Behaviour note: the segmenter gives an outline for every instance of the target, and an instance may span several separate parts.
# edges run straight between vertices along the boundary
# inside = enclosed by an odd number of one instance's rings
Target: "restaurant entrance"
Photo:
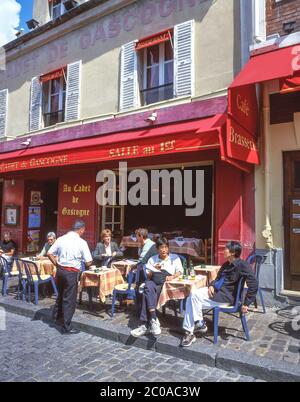
[[[147,205],[127,205],[124,209],[124,233],[125,237],[134,235],[135,228],[143,227],[147,228],[151,236],[161,235],[167,238],[174,243],[174,249],[187,248],[194,248],[191,252],[195,260],[210,263],[212,258],[211,250],[213,227],[213,165],[206,165],[201,166],[184,166],[169,168],[154,167],[150,170],[146,170],[148,180],[147,187],[147,191],[148,195],[158,192],[159,196],[156,200],[160,199],[155,206],[151,202]],[[166,172],[177,179],[171,179],[166,187],[163,186],[163,180],[160,181],[160,186],[156,186],[151,177],[153,170],[157,170]],[[188,200],[193,198],[197,199],[197,203],[202,205],[194,216],[189,216],[189,210],[192,205],[187,205]],[[128,183],[128,190],[129,194],[135,184]],[[199,179],[200,176],[204,178],[203,189]],[[188,177],[192,178],[191,183],[191,189],[187,181]],[[183,202],[179,203],[181,197]]]

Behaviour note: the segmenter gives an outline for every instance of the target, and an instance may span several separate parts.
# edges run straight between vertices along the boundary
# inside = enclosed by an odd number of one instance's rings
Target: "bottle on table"
[[[191,279],[195,279],[195,272],[193,262],[191,259],[190,264],[190,275]]]

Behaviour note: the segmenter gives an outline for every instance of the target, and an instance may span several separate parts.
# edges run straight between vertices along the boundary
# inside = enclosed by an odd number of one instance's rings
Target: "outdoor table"
[[[128,236],[124,236],[121,241],[120,246],[122,248],[137,248],[141,247],[141,243],[139,243],[136,239],[136,237]]]
[[[111,268],[118,269],[123,277],[127,277],[127,276],[133,267],[135,267],[137,263],[137,261],[129,260],[120,260],[122,261],[118,261],[112,262],[111,267]]]
[[[114,268],[101,269],[100,267],[100,272],[98,273],[93,270],[88,270],[83,272],[81,276],[80,282],[81,288],[85,288],[96,287],[99,289],[99,297],[101,302],[105,303],[106,296],[111,295],[116,285],[123,284],[124,280],[119,270]]]
[[[204,254],[203,247],[203,243],[202,239],[188,238],[184,238],[181,240],[177,239],[173,239],[169,240],[169,249],[171,253],[182,254],[195,257],[202,257]]]
[[[33,261],[27,258],[22,258],[19,260],[24,261],[31,262],[35,263],[38,268],[38,271],[40,275],[50,275],[54,277],[56,276],[56,268],[48,258],[43,259],[39,260]],[[16,272],[17,270],[17,266],[15,261],[12,267],[12,272]],[[36,273],[34,269],[32,269],[32,275],[36,275]],[[25,275],[25,271],[21,264],[21,269],[24,273]]]
[[[186,279],[182,280],[178,279],[167,282],[164,283],[160,296],[158,301],[157,308],[158,309],[164,305],[170,300],[180,300],[184,299],[189,296],[193,289],[196,289],[206,287],[207,283],[207,276],[198,275],[195,279]]]
[[[194,267],[195,273],[198,274],[205,275],[207,278],[207,285],[212,281],[216,279],[218,272],[221,266],[214,265],[200,266],[200,265]]]

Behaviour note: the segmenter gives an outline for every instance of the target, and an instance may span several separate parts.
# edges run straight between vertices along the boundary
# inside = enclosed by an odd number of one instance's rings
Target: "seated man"
[[[225,246],[224,255],[226,261],[222,266],[215,281],[211,282],[208,288],[195,289],[187,299],[186,308],[183,324],[183,328],[185,331],[185,335],[182,340],[181,347],[188,347],[197,340],[193,332],[198,332],[203,334],[207,332],[207,327],[203,319],[203,314],[202,309],[208,309],[225,303],[234,304],[237,291],[238,283],[241,277],[245,277],[248,288],[248,291],[243,306],[240,308],[242,313],[248,313],[248,306],[254,302],[258,288],[258,284],[250,265],[245,261],[240,258],[242,250],[241,244],[235,241],[231,241]]]
[[[101,233],[101,242],[97,243],[96,247],[93,253],[92,254],[94,260],[97,264],[97,262],[103,266],[109,266],[114,258],[117,257],[122,257],[123,253],[119,248],[116,242],[111,242],[112,233],[110,229],[104,229]]]
[[[17,246],[15,242],[11,239],[11,233],[7,231],[8,232],[4,232],[2,241],[0,241],[0,255],[5,258],[8,262],[10,265],[12,261],[12,258],[16,252],[17,248]]]
[[[140,275],[140,283],[144,282],[146,279],[143,274],[143,265],[146,264],[151,257],[157,254],[157,249],[156,245],[152,240],[148,238],[148,230],[144,228],[140,228],[135,231],[137,232],[136,233],[137,241],[141,244],[141,248],[139,248],[138,252],[139,256],[137,266],[138,264],[138,268]]]
[[[49,232],[47,235],[47,241],[44,245],[43,249],[42,250],[37,256],[39,258],[47,257],[47,254],[52,245],[55,243],[56,239],[56,234],[53,232]]]
[[[145,284],[144,291],[142,295],[140,319],[143,324],[139,327],[131,331],[131,335],[135,337],[142,336],[150,332],[156,336],[161,333],[160,324],[156,316],[156,307],[163,285],[166,281],[170,281],[181,275],[183,271],[181,260],[177,255],[169,254],[169,250],[168,241],[164,238],[158,240],[156,244],[159,254],[150,258],[146,266],[148,277]]]

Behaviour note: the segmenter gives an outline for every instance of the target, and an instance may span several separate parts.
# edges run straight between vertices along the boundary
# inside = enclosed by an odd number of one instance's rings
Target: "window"
[[[174,60],[172,43],[170,40],[144,49],[141,49],[139,57],[141,67],[140,70],[141,75],[140,82],[140,90],[141,104],[145,105],[173,98],[174,94],[173,89],[173,58]]]
[[[55,19],[62,15],[65,11],[65,6],[64,8],[63,0],[53,0],[49,3],[50,5],[50,15],[52,19]]]
[[[46,127],[51,126],[64,121],[65,110],[66,92],[66,83],[65,78],[66,77],[62,76],[43,83],[43,108],[44,126]]]
[[[294,118],[294,113],[300,112],[300,90],[295,92],[270,94],[270,124],[279,124],[284,123],[293,122]]]

